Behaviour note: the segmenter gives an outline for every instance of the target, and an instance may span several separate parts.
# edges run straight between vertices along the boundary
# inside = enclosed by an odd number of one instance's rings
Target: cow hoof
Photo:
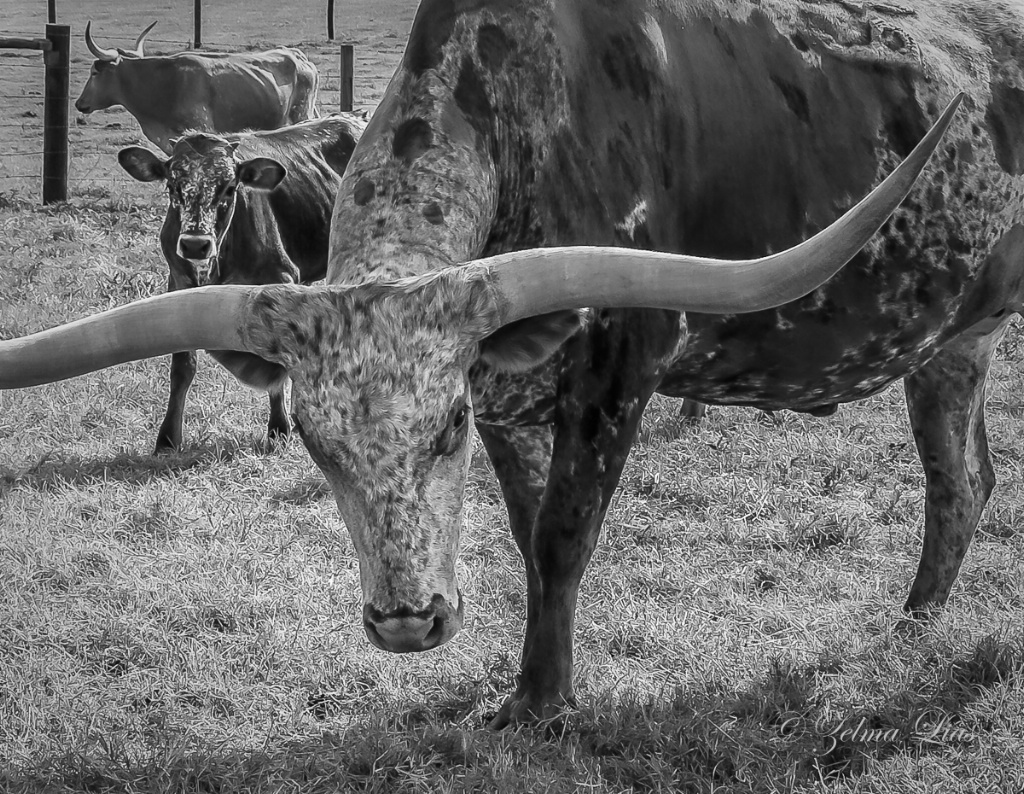
[[[894,621],[891,631],[893,637],[898,638],[904,641],[913,641],[920,638],[930,631],[930,623],[925,619],[920,616],[913,616],[907,615]]]
[[[919,623],[931,620],[942,608],[943,604],[932,601],[924,601],[920,602],[908,599],[903,608],[906,617],[906,621]]]
[[[154,451],[154,455],[161,455],[172,454],[180,450],[181,445],[180,438],[176,443],[174,440],[160,435],[157,440]]]
[[[560,733],[564,727],[567,713],[575,707],[575,697],[571,694],[567,697],[560,694],[550,697],[544,697],[525,692],[518,691],[502,705],[498,713],[488,724],[488,730],[499,731],[511,726],[530,724],[555,733]]]
[[[290,428],[270,427],[265,441],[262,445],[262,452],[269,453],[285,447],[290,436]]]

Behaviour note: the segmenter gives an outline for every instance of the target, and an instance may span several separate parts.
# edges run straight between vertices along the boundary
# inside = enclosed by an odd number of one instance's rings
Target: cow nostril
[[[197,236],[180,236],[178,246],[180,255],[187,259],[200,260],[205,260],[211,257],[212,251],[212,242],[209,237]]]
[[[455,616],[442,597],[437,596],[425,610],[415,611],[407,607],[401,607],[386,614],[369,604],[364,605],[363,614],[364,629],[370,642],[381,649],[399,653],[429,650],[445,643],[457,632],[461,622],[460,616]]]

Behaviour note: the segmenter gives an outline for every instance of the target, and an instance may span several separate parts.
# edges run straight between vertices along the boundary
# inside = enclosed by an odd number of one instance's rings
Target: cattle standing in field
[[[246,130],[269,130],[317,117],[318,70],[299,49],[284,47],[256,53],[213,53],[187,52],[166,56],[144,56],[144,41],[155,22],[143,31],[133,51],[100,48],[91,37],[91,21],[85,31],[86,44],[95,57],[88,80],[75,104],[77,110],[86,114],[120,104],[137,119],[145,136],[166,153],[170,153],[173,139],[190,130],[225,133]]]
[[[160,233],[161,248],[169,267],[169,292],[205,284],[306,284],[325,277],[331,213],[342,175],[366,122],[357,114],[339,114],[267,132],[248,132],[224,136],[191,132],[176,141],[171,156],[165,159],[142,147],[123,148],[117,158],[128,173],[142,182],[165,181],[170,204]],[[167,411],[157,436],[156,452],[181,448],[184,403],[198,365],[195,351],[184,351],[172,355],[170,396]],[[281,378],[276,378],[269,392],[270,410],[267,439],[271,442],[286,437],[290,431]],[[239,354],[214,352],[219,361]]]
[[[293,409],[306,447],[330,483],[360,559],[366,633],[374,644],[392,651],[424,650],[445,643],[461,625],[462,599],[454,576],[471,427],[475,422],[501,483],[528,576],[527,624],[519,684],[493,724],[543,717],[572,702],[572,633],[579,584],[647,401],[655,391],[705,402],[818,412],[873,394],[902,377],[927,482],[924,549],[906,607],[915,614],[946,600],[993,484],[983,419],[985,381],[996,342],[1024,298],[1024,130],[1024,18],[999,3],[919,0],[899,13],[847,2],[680,0],[423,0],[403,60],[350,162],[335,207],[326,287],[209,288],[155,299],[6,345],[0,376],[7,388],[66,377],[129,359],[196,347],[242,349],[286,370],[293,380]],[[838,215],[913,148],[938,117],[939,123],[870,203],[872,221]],[[903,168],[916,169],[948,123],[941,149],[912,187]],[[782,258],[728,265],[694,257],[757,258],[774,251]],[[910,196],[873,238],[869,235],[906,188]],[[941,109],[962,90],[968,95],[955,119]],[[577,330],[576,306],[596,306]],[[121,329],[120,345],[103,341],[110,328]]]

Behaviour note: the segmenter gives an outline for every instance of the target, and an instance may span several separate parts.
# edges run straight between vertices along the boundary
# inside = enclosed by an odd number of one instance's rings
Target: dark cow
[[[224,136],[201,133],[188,134],[177,140],[169,159],[137,146],[121,150],[117,158],[128,173],[142,182],[165,181],[170,202],[160,235],[161,248],[169,266],[169,292],[205,284],[245,284],[308,283],[323,278],[326,273],[330,216],[342,175],[366,123],[360,114],[339,114],[267,132],[250,132]],[[195,352],[178,352],[172,356],[170,400],[156,440],[156,452],[181,448],[184,403],[198,364]],[[287,437],[290,429],[281,382],[270,390],[269,441]]]
[[[97,60],[93,63],[88,80],[75,104],[76,109],[86,114],[120,104],[137,119],[145,136],[165,152],[170,153],[173,140],[187,130],[226,132],[273,129],[317,117],[318,70],[299,49],[283,47],[257,53],[231,53],[187,52],[166,56],[144,56],[144,41],[155,22],[145,29],[139,37],[134,50],[100,48],[91,37],[91,21],[85,31],[86,44]]]
[[[927,484],[924,550],[906,606],[914,614],[946,600],[994,482],[983,427],[984,384],[997,339],[1024,299],[1024,180],[1024,17],[1004,4],[937,0],[908,7],[822,0],[423,0],[404,57],[346,172],[333,217],[327,287],[208,288],[167,296],[7,345],[2,386],[27,385],[169,350],[169,346],[243,349],[287,370],[293,381],[293,407],[304,442],[332,487],[360,558],[366,632],[373,644],[394,651],[422,650],[444,643],[459,627],[462,602],[454,575],[470,427],[474,422],[495,465],[527,572],[527,626],[518,686],[494,724],[545,716],[572,702],[572,634],[578,588],[647,401],[655,390],[710,403],[821,412],[877,392],[903,377]],[[861,245],[885,212],[833,221],[926,135],[925,153],[951,118],[941,109],[961,91],[968,94],[939,151],[882,232]],[[728,265],[693,257],[756,258],[773,252],[782,258]],[[600,306],[579,322],[571,306]],[[896,175],[920,166],[920,147]],[[103,343],[111,328],[120,329],[122,344]],[[815,289],[849,255],[851,263]]]

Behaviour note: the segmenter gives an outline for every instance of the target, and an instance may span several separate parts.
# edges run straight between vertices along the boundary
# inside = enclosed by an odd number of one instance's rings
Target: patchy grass
[[[12,792],[541,792],[1020,792],[1024,785],[1024,536],[1021,532],[1024,333],[1015,325],[1000,346],[989,391],[990,446],[1000,480],[947,608],[925,623],[907,622],[900,611],[921,550],[923,480],[898,387],[826,419],[717,408],[697,427],[679,417],[679,403],[656,398],[648,412],[581,592],[576,635],[579,709],[562,725],[492,734],[482,728],[515,684],[525,608],[523,570],[486,457],[478,448],[470,475],[460,579],[469,604],[464,631],[440,651],[399,658],[373,649],[362,636],[356,557],[329,492],[299,443],[267,455],[262,451],[266,405],[203,357],[186,415],[186,450],[166,458],[149,455],[167,395],[167,361],[139,362],[54,385],[0,394],[0,790]],[[163,198],[143,185],[100,181],[65,205],[38,208],[33,191],[0,191],[0,338],[24,334],[163,290],[167,274],[156,245]],[[359,1],[353,30],[394,61],[410,16],[373,16],[375,5]],[[77,127],[79,145],[92,142],[106,159],[134,130],[106,126],[98,116]],[[390,68],[359,76],[371,96],[380,96]],[[129,27],[152,21],[133,6]]]
[[[1017,529],[1021,507],[1022,335],[1015,325],[1000,348],[990,391],[990,437],[1000,480],[948,607],[927,623],[906,622],[899,609],[916,566],[921,540],[923,483],[898,387],[827,420],[717,408],[696,428],[679,417],[678,403],[657,398],[648,413],[581,593],[576,639],[580,708],[562,727],[491,734],[482,728],[513,687],[523,627],[524,576],[487,458],[478,448],[471,473],[460,575],[469,604],[466,630],[438,653],[396,657],[375,650],[361,636],[357,562],[328,490],[299,443],[269,455],[262,452],[264,397],[241,388],[204,358],[186,417],[187,450],[165,458],[149,455],[166,396],[166,361],[140,362],[55,385],[0,394],[0,764],[0,788],[9,791],[704,791],[1019,791],[1024,782],[1020,759],[1024,743],[1024,541]],[[22,334],[161,290],[164,266],[152,244],[161,215],[157,200],[118,196],[45,209],[19,202],[0,208],[0,227],[9,245],[0,256],[1,332]]]

